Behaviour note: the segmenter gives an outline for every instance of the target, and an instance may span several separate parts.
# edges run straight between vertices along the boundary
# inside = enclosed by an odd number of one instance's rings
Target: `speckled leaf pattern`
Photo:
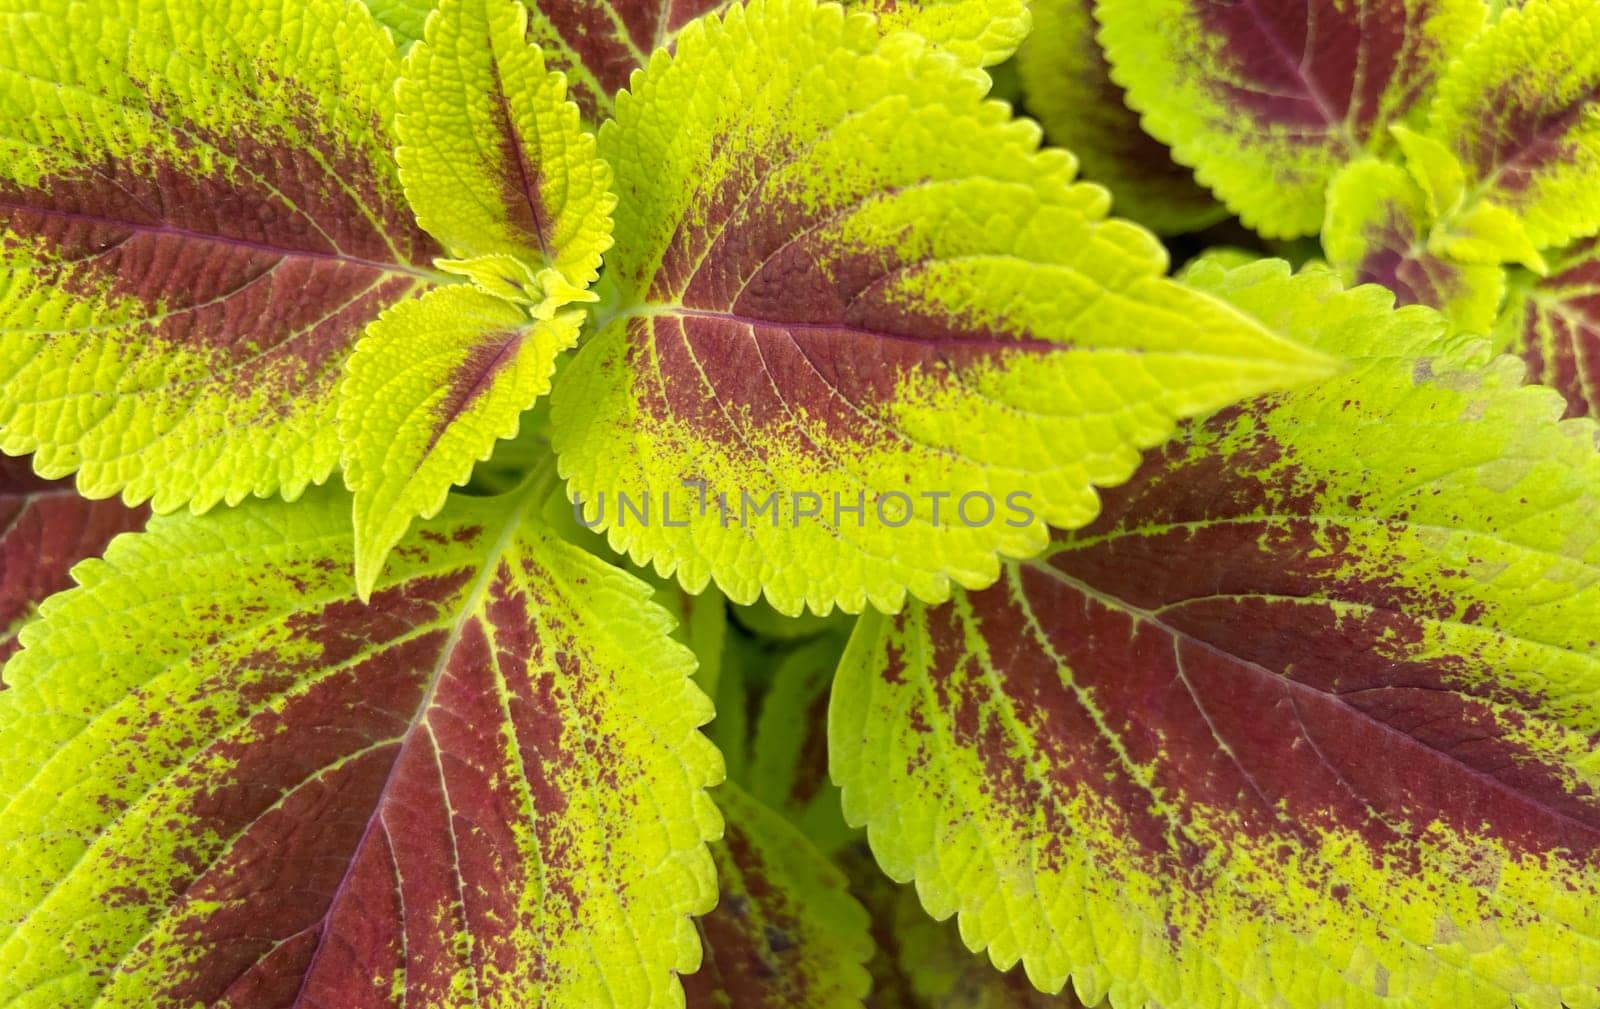
[[[1123,90],[1110,79],[1108,66],[1095,35],[1098,26],[1093,18],[1094,0],[1033,0],[1034,28],[1017,55],[1029,112],[1040,120],[1049,143],[1068,149],[1080,160],[1085,179],[1105,185],[1111,192],[1115,212],[1166,234],[1199,230],[1227,216],[1227,210],[1194,180],[1191,170],[1174,162],[1167,148],[1142,130],[1138,115],[1127,106]]]
[[[1100,0],[1097,12],[1114,79],[1123,86],[1146,127],[1251,227],[1271,238],[1314,234],[1322,224],[1324,191],[1340,166],[1393,145],[1386,128],[1416,115],[1456,51],[1481,28],[1485,15],[1483,0],[1244,0],[1232,4],[1205,0]]]
[[[553,437],[569,487],[618,548],[676,575],[693,592],[713,580],[737,604],[764,595],[780,612],[898,606],[907,593],[928,600],[997,576],[997,554],[1028,555],[1044,545],[1043,521],[1067,527],[1087,521],[1096,508],[1093,486],[1125,478],[1141,450],[1167,437],[1176,417],[1207,411],[1242,396],[1324,374],[1330,363],[1267,332],[1221,303],[1162,278],[1166,257],[1151,234],[1106,217],[1104,189],[1074,183],[1071,156],[1038,149],[1038,128],[983,97],[986,80],[907,33],[881,39],[871,19],[805,0],[770,0],[692,26],[624,99],[600,134],[601,154],[618,168],[617,244],[606,266],[620,293],[614,317],[580,350],[552,393]],[[655,497],[655,519],[630,522],[617,506],[619,494]],[[1039,522],[1005,508],[1030,496]],[[751,508],[770,502],[776,510],[755,518]]]
[[[721,891],[717,907],[697,921],[705,954],[700,971],[683,978],[688,1009],[860,1009],[871,982],[864,965],[872,953],[867,913],[848,892],[846,878],[796,828],[735,785],[725,784],[714,793],[727,822],[724,838],[712,846]]]
[[[589,121],[598,122],[612,114],[615,93],[630,86],[631,74],[651,64],[652,54],[672,48],[679,32],[700,17],[719,14],[734,6],[727,0],[536,0],[536,14],[530,24],[530,40],[541,48],[552,67],[567,74],[573,97]],[[1030,22],[1026,0],[846,0],[846,6],[877,15],[885,33],[908,28],[974,66],[998,63],[1014,52],[1027,33]]]
[[[1544,1007],[1600,1006],[1600,808],[1594,614],[1600,611],[1600,466],[1592,422],[1555,423],[1562,406],[1549,390],[1522,386],[1518,362],[1436,342],[1444,326],[1420,308],[1389,312],[1378,288],[1336,295],[1325,272],[1290,281],[1271,264],[1213,278],[1215,287],[1275,325],[1293,325],[1326,350],[1365,360],[1325,383],[1222,412],[1152,456],[1088,528],[1060,535],[1041,559],[1010,566],[999,584],[937,606],[863,617],[835,685],[830,758],[851,821],[866,824],[877,858],[893,879],[913,878],[935,917],[958,911],[966,940],[1006,965],[1021,959],[1036,985],[1053,991],[1071,975],[1086,1003],[1187,1006]]]
[[[367,321],[430,284],[436,247],[411,219],[393,163],[394,84],[400,69],[394,44],[361,4],[334,0],[169,5],[125,0],[34,0],[0,12],[0,422],[0,450],[34,454],[36,470],[53,477],[75,472],[85,494],[151,501],[158,512],[278,493],[292,499],[337,466],[336,395],[345,360]]]
[[[1595,241],[1584,241],[1552,262],[1549,277],[1528,279],[1513,288],[1500,324],[1504,345],[1527,361],[1530,379],[1557,389],[1567,401],[1567,416],[1600,416],[1600,249]]]
[[[161,518],[76,571],[83,587],[55,597],[27,629],[1,698],[0,840],[9,862],[0,882],[0,1003],[14,1009],[268,1009],[369,1009],[555,1006],[618,1007],[682,1006],[677,972],[693,971],[701,955],[691,915],[709,911],[717,891],[706,841],[720,835],[721,819],[704,789],[721,778],[719,757],[697,730],[711,708],[690,680],[693,658],[668,638],[669,616],[648,602],[648,586],[522,520],[538,497],[461,500],[403,542],[368,606],[356,601],[350,579],[349,497],[325,488],[295,506],[262,502],[210,516]]]
[[[47,481],[32,473],[28,458],[0,457],[0,668],[18,649],[17,633],[48,597],[73,585],[69,572],[78,561],[99,555],[115,534],[141,529],[148,515],[145,508],[128,508],[114,500],[91,501],[78,494],[68,480]]]
[[[576,343],[585,313],[573,303],[594,300],[586,291],[611,240],[610,168],[596,157],[594,139],[583,130],[560,73],[548,72],[537,49],[526,43],[527,10],[512,0],[444,0],[423,41],[410,52],[400,84],[399,160],[402,182],[420,223],[458,259],[440,264],[477,285],[433,291],[426,299],[396,307],[371,327],[350,363],[339,411],[345,481],[354,494],[357,584],[365,598],[387,555],[414,517],[436,515],[452,485],[466,483],[476,462],[489,458],[496,441],[517,434],[520,415],[548,390],[557,355]]]
[[[1511,210],[1536,248],[1558,247],[1600,230],[1600,108],[1600,9],[1590,0],[1534,0],[1505,14],[1462,53],[1443,81],[1428,117],[1429,134],[1452,149],[1465,171],[1464,207],[1491,206]]]
[[[1403,167],[1392,163],[1368,159],[1350,164],[1336,176],[1329,189],[1327,219],[1321,238],[1329,260],[1349,284],[1377,283],[1393,291],[1398,305],[1424,305],[1441,310],[1460,331],[1484,334],[1494,326],[1506,289],[1506,269],[1493,263],[1463,263],[1433,252],[1428,245],[1434,221],[1425,193]]]

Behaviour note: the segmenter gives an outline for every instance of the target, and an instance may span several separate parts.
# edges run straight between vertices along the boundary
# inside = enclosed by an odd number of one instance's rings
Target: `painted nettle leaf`
[[[717,789],[716,798],[727,822],[725,836],[712,847],[721,889],[718,907],[697,921],[703,941],[704,963],[699,971],[683,979],[690,1009],[859,1009],[872,981],[864,965],[873,952],[867,912],[849,893],[847,879],[796,827],[730,782]]]
[[[100,554],[115,535],[140,529],[147,519],[147,509],[130,509],[113,500],[90,501],[78,495],[67,481],[44,481],[32,472],[27,458],[0,457],[0,668],[19,648],[18,631],[37,614],[38,607],[50,596],[73,585],[68,573],[77,562]]]
[[[368,321],[433,284],[436,244],[415,226],[393,163],[394,83],[400,70],[394,44],[360,4],[339,0],[156,4],[127,0],[28,0],[0,9],[0,387],[0,451],[34,454],[34,469],[48,477],[75,473],[83,494],[150,502],[160,512],[278,493],[291,500],[332,473],[341,455],[335,420],[342,367]]]
[[[1427,344],[1446,327],[1422,308],[1390,314],[1378,288],[1341,293],[1325,270],[1291,278],[1271,263],[1231,273],[1198,271],[1194,281],[1354,362],[1349,373],[1195,423],[1106,498],[1102,515],[983,591],[862,619],[842,664],[832,706],[831,761],[850,821],[867,825],[877,859],[894,879],[912,879],[935,918],[959,912],[963,937],[1005,967],[1020,958],[1036,985],[1051,991],[1069,979],[1088,1005],[1110,994],[1113,1005],[1592,1006],[1600,1003],[1600,777],[1594,616],[1600,612],[1600,465],[1592,423],[1555,423],[1562,406],[1548,390],[1520,387],[1520,364],[1506,357],[1484,366],[1482,345]]]
[[[0,1009],[1600,1009],[1600,35],[1598,0],[0,0]]]
[[[1397,305],[1427,305],[1441,310],[1462,332],[1483,333],[1494,327],[1507,288],[1506,269],[1496,263],[1466,263],[1436,253],[1428,245],[1434,222],[1426,193],[1401,165],[1369,158],[1350,164],[1336,175],[1329,188],[1327,221],[1321,239],[1328,258],[1349,284],[1379,283],[1395,294]]]
[[[48,602],[8,670],[0,721],[7,759],[0,763],[0,842],[9,858],[0,886],[0,1005],[11,1007],[524,1006],[533,991],[551,1006],[681,1005],[675,972],[693,971],[701,957],[691,914],[710,910],[717,892],[705,841],[718,835],[721,820],[704,789],[721,778],[720,758],[697,731],[710,705],[689,679],[694,658],[668,637],[669,616],[649,602],[649,587],[525,520],[537,493],[461,501],[404,540],[367,606],[356,600],[347,569],[352,548],[348,497],[325,489],[297,505],[258,503],[209,518],[165,517],[76,571],[81,587]]]
[[[600,152],[617,170],[616,246],[606,260],[619,304],[566,370],[552,398],[553,439],[572,493],[616,548],[672,572],[693,592],[713,580],[737,604],[764,594],[778,611],[896,608],[907,593],[927,600],[996,577],[998,553],[1024,557],[1043,546],[1044,529],[1018,506],[1057,526],[1079,525],[1095,513],[1094,486],[1124,479],[1141,450],[1167,437],[1175,419],[1325,372],[1330,364],[1215,301],[1162,278],[1164,254],[1148,232],[1105,217],[1106,191],[1073,182],[1074,161],[1062,151],[1038,151],[1038,130],[983,97],[985,79],[905,33],[883,39],[871,19],[807,0],[759,0],[681,32],[673,57],[658,56],[600,133]],[[656,495],[657,519],[629,524],[619,493]]]
[[[649,65],[654,53],[672,48],[679,32],[698,19],[719,14],[735,6],[728,0],[669,0],[660,3],[637,0],[536,0],[528,38],[544,52],[552,67],[568,75],[574,99],[587,119],[598,122],[612,115],[616,93],[629,86],[634,72]],[[1000,63],[1015,51],[1030,27],[1026,0],[843,0],[848,7],[877,15],[883,31],[911,30],[975,67]]]
[[[1123,86],[1148,131],[1163,142],[1249,226],[1274,239],[1314,234],[1322,224],[1324,191],[1340,166],[1393,145],[1387,127],[1414,119],[1459,47],[1480,30],[1486,14],[1483,0],[1284,0],[1272,2],[1212,3],[1204,0],[1099,0],[1096,11],[1114,79]]]
[[[1600,247],[1592,240],[1577,244],[1551,263],[1548,277],[1527,276],[1515,284],[1500,325],[1504,344],[1526,360],[1531,379],[1555,388],[1567,399],[1567,416],[1600,416]]]
[[[350,361],[339,414],[345,481],[355,493],[356,575],[363,598],[370,593],[384,558],[415,517],[437,515],[452,484],[466,483],[476,462],[488,458],[497,440],[517,435],[521,414],[549,389],[557,355],[576,343],[603,253],[610,245],[610,169],[595,156],[593,138],[581,129],[577,107],[566,100],[562,76],[546,70],[539,50],[526,42],[528,11],[512,0],[445,0],[406,60],[399,86],[398,159],[404,189],[418,220],[455,258],[438,264],[473,280],[473,286],[446,286],[391,309],[371,328]]]
[[[1228,211],[1194,180],[1191,170],[1175,163],[1165,147],[1140,128],[1137,114],[1127,106],[1122,89],[1110,79],[1109,68],[1095,35],[1094,0],[1036,0],[1032,5],[1034,28],[1017,56],[1030,113],[1038,117],[1050,142],[1074,152],[1087,179],[1105,185],[1112,193],[1114,211],[1165,234],[1196,230],[1221,220]]]

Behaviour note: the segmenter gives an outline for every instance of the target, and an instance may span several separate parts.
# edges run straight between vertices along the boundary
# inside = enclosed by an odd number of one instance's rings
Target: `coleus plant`
[[[1599,466],[1595,426],[1504,356],[1457,300],[1354,286],[1400,255],[1502,301],[1493,276],[1583,238],[1583,154],[1512,184],[1452,146],[1464,135],[1502,137],[1515,96],[1570,104],[1574,146],[1588,150],[1582,83],[1507,55],[1593,13],[1555,0],[1507,12],[1472,3],[1218,5],[1101,1],[1101,54],[1084,4],[1044,1],[1020,69],[1034,109],[1154,229],[1182,232],[1226,215],[1178,163],[1273,238],[1322,232],[1335,267],[1204,258],[1172,280],[1161,244],[988,89],[1031,21],[1012,0],[608,4],[605,0],[189,3],[26,0],[0,7],[0,450],[0,619],[0,1007],[937,1006],[1572,1006],[1600,1006]],[[1349,221],[1419,194],[1425,247]],[[1288,37],[1340,64],[1326,73],[1278,65]],[[968,520],[969,501],[1025,503],[1028,521]],[[1280,77],[1300,73],[1320,128]],[[1120,85],[1156,137],[1138,134]]]
[[[1161,141],[1247,225],[1272,239],[1319,235],[1324,254],[1347,282],[1376,282],[1391,288],[1400,303],[1438,307],[1464,333],[1496,332],[1496,344],[1522,355],[1533,377],[1562,391],[1572,415],[1600,414],[1600,255],[1592,239],[1600,226],[1600,6],[1589,0],[1538,0],[1522,4],[1471,0],[1319,1],[1224,5],[1181,0],[1046,0],[1039,9],[1058,26],[1031,60],[1037,94],[1082,94],[1092,86],[1123,93],[1149,132],[1076,126],[1093,137],[1136,136],[1143,145]],[[1153,204],[1153,220],[1197,224],[1192,180],[1155,180],[1126,154],[1106,168],[1107,182]],[[1084,46],[1101,61],[1089,84],[1075,83],[1053,49]],[[1046,101],[1040,114],[1065,121]],[[1124,125],[1134,115],[1117,103]],[[1101,28],[1096,45],[1091,6]]]

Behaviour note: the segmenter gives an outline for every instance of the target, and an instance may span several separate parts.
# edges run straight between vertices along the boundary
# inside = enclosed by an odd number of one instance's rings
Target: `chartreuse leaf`
[[[691,681],[692,657],[668,637],[670,617],[648,601],[648,587],[522,519],[539,497],[463,499],[403,542],[368,606],[356,601],[349,577],[349,498],[328,489],[295,506],[264,502],[205,518],[164,518],[75,569],[82,588],[54,597],[26,630],[0,705],[6,760],[0,764],[0,839],[9,860],[0,881],[0,1004],[17,1009],[230,1006],[681,1006],[677,972],[694,970],[701,957],[691,917],[712,907],[716,884],[705,841],[720,834],[720,818],[704,789],[721,777],[719,757],[697,730],[711,710]]]
[[[1271,3],[1214,3],[1203,0],[1099,0],[1097,12],[1114,79],[1123,86],[1146,127],[1248,224],[1270,238],[1314,234],[1322,224],[1324,190],[1344,163],[1390,148],[1389,124],[1407,122],[1461,46],[1482,28],[1486,10],[1482,0],[1289,0]]]
[[[620,0],[534,0],[537,8],[529,26],[529,41],[541,48],[553,68],[566,72],[574,99],[591,122],[598,122],[612,115],[615,93],[630,86],[632,72],[650,65],[654,52],[671,49],[679,32],[700,17],[719,13],[734,5],[727,0],[679,0],[669,3],[637,3]],[[881,32],[909,29],[973,66],[997,64],[1012,54],[1028,32],[1030,21],[1026,0],[845,0],[845,6],[879,16]]]
[[[1029,34],[1032,23],[1030,5],[1024,0],[850,0],[844,5],[850,10],[867,12],[877,16],[882,31],[909,30],[969,65],[988,66],[1000,63],[1010,57]]]
[[[408,56],[398,90],[400,104],[398,160],[407,195],[421,224],[458,258],[510,255],[537,270],[552,266],[571,284],[583,287],[594,280],[603,252],[610,246],[611,169],[596,157],[593,138],[584,131],[561,74],[548,70],[539,49],[527,41],[529,14],[516,0],[443,0],[422,41]]]
[[[1466,189],[1462,213],[1484,213],[1483,208],[1496,208],[1517,222],[1534,249],[1555,247],[1600,231],[1600,192],[1594,181],[1600,174],[1600,104],[1594,100],[1600,85],[1600,8],[1588,0],[1535,0],[1506,12],[1465,50],[1441,82],[1427,122],[1430,135],[1450,148],[1463,167]],[[1525,251],[1508,245],[1505,259],[1525,259]]]
[[[1462,332],[1485,333],[1494,325],[1506,288],[1506,269],[1494,263],[1468,263],[1434,251],[1429,240],[1435,219],[1429,205],[1434,195],[1398,164],[1365,158],[1344,168],[1329,186],[1327,216],[1321,238],[1329,261],[1350,284],[1378,283],[1392,291],[1400,305],[1423,305],[1440,309]]]
[[[679,35],[675,55],[660,55],[601,131],[601,152],[618,170],[617,245],[606,266],[620,293],[615,317],[580,350],[552,393],[552,433],[570,489],[618,548],[676,574],[692,592],[714,580],[736,604],[764,594],[779,612],[899,606],[906,593],[929,600],[996,577],[998,554],[1027,555],[1044,545],[1044,527],[1006,505],[1030,499],[1039,519],[1061,526],[1081,524],[1096,512],[1094,486],[1124,479],[1144,449],[1169,435],[1175,417],[1211,410],[1238,397],[1325,373],[1329,362],[1265,331],[1224,305],[1161,277],[1166,258],[1153,236],[1123,221],[1105,221],[1106,195],[1098,186],[1074,185],[1070,155],[1037,149],[1038,129],[984,98],[984,78],[907,33],[882,39],[871,19],[807,0],[769,0],[695,24]],[[648,519],[621,510],[622,494],[654,505]]]
[[[362,5],[338,0],[166,5],[125,0],[37,0],[0,18],[0,451],[35,454],[34,468],[48,477],[78,471],[78,487],[88,496],[151,500],[158,512],[278,493],[292,499],[330,474],[339,460],[335,398],[346,357],[367,322],[385,308],[420,293],[436,276],[427,266],[438,250],[413,222],[392,162],[393,87],[400,68],[393,43]]]
[[[17,633],[35,614],[39,605],[53,594],[73,585],[69,572],[79,560],[99,555],[114,535],[142,527],[148,514],[146,508],[128,509],[115,500],[90,501],[77,494],[68,482],[42,480],[32,473],[27,458],[0,457],[0,668],[18,649]]]
[[[1414,359],[1444,328],[1420,308],[1388,314],[1380,290],[1330,293],[1326,273],[1288,279],[1268,264],[1216,278],[1214,286],[1273,325],[1300,325],[1320,349],[1366,359],[1347,374],[1198,423],[1112,492],[1093,526],[1060,535],[1040,559],[1010,566],[997,586],[891,616],[864,615],[840,669],[830,727],[831,763],[851,822],[866,824],[878,860],[894,879],[912,878],[935,918],[959,911],[963,938],[1005,966],[1021,958],[1036,986],[1054,991],[1071,974],[1086,1004],[1189,1006],[1592,1007],[1600,1003],[1600,774],[1594,615],[1600,611],[1600,465],[1592,423],[1554,424],[1561,407],[1549,390],[1521,386],[1521,366],[1507,357],[1481,368],[1482,350],[1441,345]]]
[[[459,287],[435,291],[422,301],[397,307],[371,328],[350,363],[339,414],[346,483],[354,492],[357,586],[365,599],[388,553],[415,516],[430,517],[443,507],[449,487],[469,480],[474,462],[489,458],[496,440],[517,434],[520,414],[548,389],[556,356],[576,342],[584,313],[567,305],[596,299],[586,291],[610,242],[610,169],[595,156],[594,139],[583,131],[560,74],[547,71],[539,51],[526,43],[527,11],[513,0],[444,0],[423,41],[410,52],[401,81],[398,160],[407,195],[422,225],[460,259],[439,264],[474,281],[479,291]]]
[[[437,7],[437,0],[363,0],[376,20],[390,30],[398,42],[406,46],[422,38],[426,17]]]
[[[1116,212],[1163,233],[1177,233],[1201,229],[1228,215],[1226,209],[1195,181],[1190,170],[1175,163],[1166,147],[1143,131],[1137,115],[1127,106],[1122,89],[1110,79],[1108,66],[1095,35],[1094,0],[1036,0],[1032,5],[1034,28],[1017,55],[1029,111],[1039,119],[1050,142],[1070,150],[1080,161],[1086,178],[1109,187]]]
[[[1548,277],[1528,277],[1513,287],[1499,326],[1503,344],[1523,358],[1528,366],[1530,379],[1554,388],[1567,400],[1567,416],[1600,415],[1600,247],[1592,240],[1579,243],[1554,260]]]
[[[444,506],[450,485],[467,482],[475,462],[488,457],[497,439],[515,436],[522,412],[548,389],[556,355],[574,343],[584,318],[581,310],[565,310],[546,323],[534,323],[523,308],[465,284],[432,290],[425,298],[395,307],[374,323],[352,357],[340,408],[340,424],[345,443],[345,474],[354,494],[355,568],[360,597],[369,596],[387,557],[417,515],[433,516]]]
[[[718,906],[697,921],[705,953],[701,969],[683,979],[688,1009],[859,1009],[871,983],[864,965],[873,952],[867,913],[848,892],[846,878],[795,827],[730,782],[717,789],[716,798],[727,820],[724,838],[712,846],[720,887]]]

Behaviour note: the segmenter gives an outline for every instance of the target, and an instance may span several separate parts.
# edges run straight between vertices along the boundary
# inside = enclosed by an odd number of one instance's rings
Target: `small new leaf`
[[[538,49],[526,43],[528,11],[512,0],[444,0],[408,59],[398,89],[402,106],[397,157],[406,193],[420,221],[457,259],[439,260],[439,268],[470,278],[479,289],[447,288],[390,313],[370,328],[350,364],[339,410],[345,481],[354,493],[357,583],[365,600],[387,555],[414,517],[436,515],[452,485],[466,482],[475,462],[488,458],[496,440],[517,434],[520,414],[548,389],[556,356],[576,342],[584,313],[566,306],[596,300],[587,290],[611,241],[610,168],[600,160],[558,73],[547,72]]]
[[[345,444],[345,480],[354,493],[355,567],[358,595],[366,601],[389,553],[416,516],[432,517],[444,506],[450,486],[467,482],[475,463],[488,458],[497,440],[517,435],[522,412],[549,389],[557,355],[575,343],[584,317],[581,311],[565,311],[546,320],[535,319],[517,305],[468,285],[451,285],[389,311],[369,328],[351,361],[340,407],[340,431]]]
[[[1329,261],[1351,285],[1374,283],[1385,286],[1401,305],[1423,305],[1439,309],[1463,332],[1484,333],[1494,324],[1506,286],[1506,270],[1498,264],[1506,258],[1497,250],[1487,255],[1490,263],[1457,260],[1446,253],[1463,251],[1461,241],[1438,232],[1429,191],[1419,184],[1414,161],[1411,174],[1394,163],[1368,159],[1349,164],[1330,184],[1322,242]],[[1448,181],[1429,176],[1443,187]]]
[[[1279,0],[1275,2],[1216,3],[1205,0],[1100,0],[1096,11],[1114,79],[1127,89],[1129,103],[1143,114],[1143,124],[1250,226],[1270,238],[1287,238],[1315,233],[1323,220],[1325,188],[1342,166],[1390,146],[1389,125],[1409,120],[1462,45],[1479,31],[1486,15],[1483,0]]]

